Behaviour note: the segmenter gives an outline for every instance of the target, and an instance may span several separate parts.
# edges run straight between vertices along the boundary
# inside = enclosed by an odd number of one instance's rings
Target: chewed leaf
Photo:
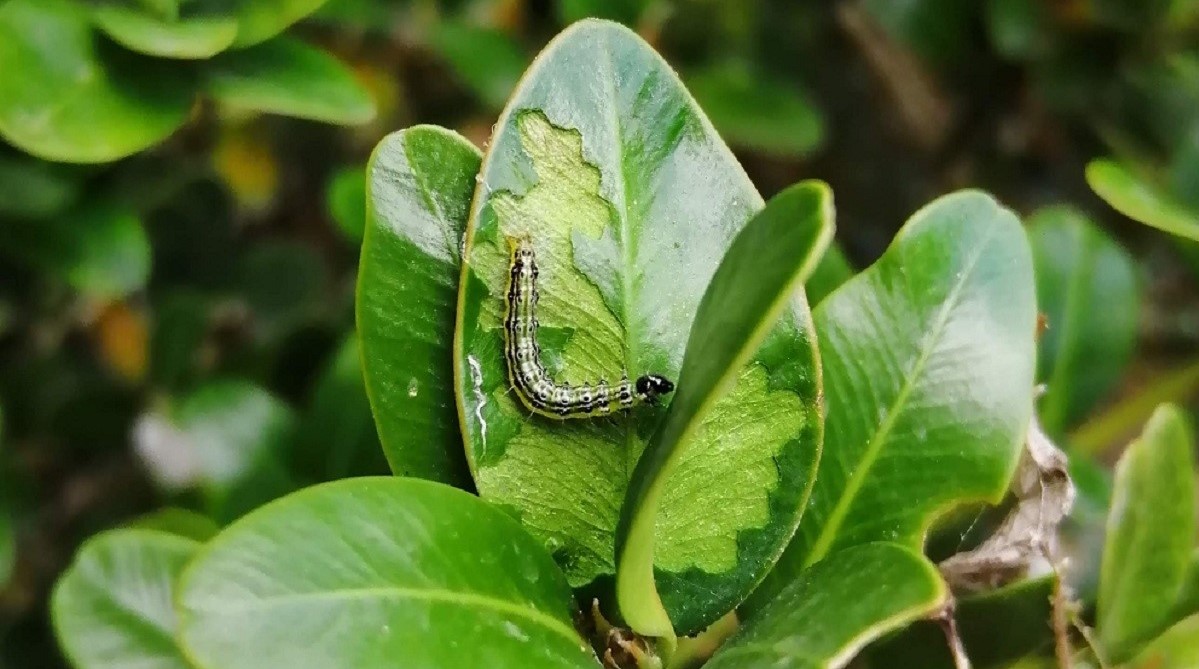
[[[481,496],[512,511],[552,552],[575,587],[613,576],[616,525],[631,473],[663,408],[644,403],[602,417],[561,421],[532,413],[512,385],[504,348],[512,244],[526,239],[534,248],[538,269],[536,314],[541,365],[555,382],[578,385],[658,374],[675,382],[700,298],[733,237],[764,203],[670,68],[632,32],[611,22],[583,21],[561,34],[536,60],[499,120],[480,173],[465,244],[455,357],[457,396],[469,460]],[[658,545],[664,599],[677,629],[693,631],[718,618],[742,595],[748,578],[776,553],[780,529],[794,522],[795,502],[816,454],[813,441],[801,436],[815,423],[815,353],[805,304],[796,307],[793,327],[764,349],[757,369],[747,369],[733,393],[679,479],[692,491],[665,498]],[[707,515],[697,524],[695,511],[719,507],[737,512]],[[704,483],[743,477],[743,489]],[[735,429],[740,416],[754,416],[753,426]]]

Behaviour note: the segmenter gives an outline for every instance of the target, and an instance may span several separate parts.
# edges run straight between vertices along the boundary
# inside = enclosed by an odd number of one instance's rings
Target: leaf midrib
[[[417,589],[395,586],[381,587],[349,588],[325,591],[292,593],[244,602],[237,606],[230,606],[227,599],[222,599],[220,606],[212,608],[190,607],[189,612],[204,611],[227,614],[261,610],[299,602],[327,600],[383,599],[394,599],[452,603],[468,608],[488,609],[517,616],[553,631],[575,643],[582,643],[573,629],[549,615],[535,609],[527,609],[511,602],[472,593]]]
[[[952,288],[935,320],[935,324],[930,332],[933,336],[923,339],[929,343],[921,352],[895,399],[888,408],[886,417],[869,441],[859,465],[850,476],[843,491],[802,565],[804,569],[821,560],[831,547],[835,538],[866,478],[880,454],[884,444],[916,386],[915,379],[921,377],[932,353],[939,345],[950,315],[957,306],[962,292],[972,276],[998,226],[990,226],[988,230],[979,240],[978,247]]]

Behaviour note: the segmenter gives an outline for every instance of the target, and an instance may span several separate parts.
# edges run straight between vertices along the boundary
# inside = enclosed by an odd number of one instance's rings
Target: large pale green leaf
[[[1116,161],[1108,159],[1099,159],[1087,164],[1086,179],[1093,190],[1110,205],[1121,213],[1135,220],[1175,235],[1199,241],[1199,213],[1181,203],[1159,186],[1147,180]]]
[[[1154,640],[1132,660],[1129,666],[1135,669],[1199,669],[1199,615],[1194,615],[1180,621]]]
[[[954,603],[954,616],[959,636],[974,669],[992,669],[1005,667],[1025,656],[1053,645],[1052,606],[1056,578],[1050,576],[1018,582],[993,591],[962,597]],[[872,645],[864,654],[871,669],[887,669],[891,667],[909,667],[923,669],[956,669],[942,626],[936,621],[921,621]]]
[[[455,405],[452,371],[454,313],[460,269],[460,246],[481,157],[479,151],[461,136],[433,126],[418,126],[387,136],[375,149],[368,167],[367,223],[362,246],[357,293],[357,316],[367,391],[384,451],[394,473],[463,485],[468,481]]]
[[[968,500],[999,501],[1007,488],[1031,414],[1034,361],[1035,302],[1030,249],[1018,218],[982,193],[966,191],[940,198],[913,215],[878,262],[837,289],[818,306],[814,315],[821,348],[827,408],[824,452],[807,511],[791,545],[745,609],[757,609],[808,566],[835,550],[868,541],[888,540],[919,549],[930,524],[946,509]]]
[[[783,316],[783,328],[809,326],[807,303],[795,289],[810,275],[831,240],[833,229],[832,194],[822,182],[803,182],[777,195],[735,238],[712,279],[697,310],[680,373],[678,394],[636,466],[624,504],[617,537],[617,593],[622,614],[629,626],[642,634],[661,637],[673,634],[671,621],[657,592],[654,575],[655,522],[667,486],[698,491],[711,484],[711,474],[705,470],[687,472],[703,482],[702,486],[683,476],[672,476],[709,416],[736,383],[743,370]],[[687,605],[704,610],[699,619],[732,609],[757,583],[793,533],[817,462],[822,425],[817,410],[804,437],[811,441],[809,455],[795,469],[803,478],[790,521],[775,522],[773,535],[757,540],[766,555],[737,570],[736,585],[726,586],[719,600],[691,597],[692,602],[677,603],[674,608],[686,610]],[[820,395],[819,367],[799,369]],[[755,544],[747,539],[740,547],[749,548]]]
[[[159,62],[95,42],[87,12],[68,0],[13,0],[0,4],[0,93],[0,135],[19,148],[45,159],[69,162],[106,162],[137,152],[162,140],[185,121],[194,96],[188,73]]]
[[[238,32],[235,44],[239,47],[245,47],[257,44],[276,36],[292,24],[319,9],[327,0],[234,0],[232,7],[238,23]]]
[[[504,513],[463,491],[418,479],[364,478],[319,485],[278,500],[230,526],[204,548],[183,577],[178,603],[182,624],[181,639],[197,669],[374,669],[378,668],[439,669],[454,667],[577,669],[598,666],[571,625],[572,596],[564,578],[544,549]]]
[[[211,60],[205,70],[207,91],[218,101],[234,108],[274,113],[339,124],[359,124],[374,118],[375,106],[367,91],[356,81],[353,74],[336,59],[323,51],[298,40],[282,37],[253,48],[223,53]]]
[[[232,44],[238,32],[236,19],[222,16],[200,16],[175,20],[165,20],[152,14],[129,7],[113,4],[103,4],[94,8],[92,16],[96,25],[118,43],[135,51],[152,56],[186,59],[199,59],[208,58],[224,50]]]
[[[43,220],[17,219],[5,221],[0,227],[0,253],[55,275],[83,294],[102,299],[122,297],[143,287],[150,274],[151,248],[140,219],[123,208],[105,202],[83,201],[66,213]]]
[[[934,566],[918,553],[894,544],[880,542],[861,545],[838,552],[807,570],[791,583],[705,665],[705,669],[741,669],[751,667],[769,667],[777,669],[832,669],[846,666],[863,646],[882,635],[935,612],[947,605],[949,594]]]
[[[201,544],[190,539],[149,529],[121,529],[98,534],[83,545],[70,568],[60,577],[51,601],[52,620],[60,643],[75,669],[124,669],[130,667],[149,669],[191,669],[176,642],[177,618],[172,605],[177,578]]]
[[[1107,658],[1116,663],[1125,661],[1170,624],[1171,607],[1181,597],[1195,542],[1196,530],[1194,437],[1184,413],[1172,405],[1162,405],[1149,420],[1142,435],[1129,446],[1117,466],[1101,571],[1097,615],[1099,639]]]
[[[699,300],[734,236],[763,205],[759,195],[666,63],[628,29],[603,21],[581,21],[558,36],[536,60],[499,120],[481,171],[466,241],[455,358],[459,402],[469,460],[482,496],[511,510],[552,551],[575,587],[613,575],[615,531],[630,475],[664,407],[643,406],[605,418],[564,421],[529,415],[509,388],[502,329],[511,240],[529,237],[538,256],[540,342],[544,362],[556,380],[577,383],[657,373],[676,380]],[[677,630],[691,631],[723,613],[717,603],[735,601],[748,576],[772,555],[779,528],[792,523],[815,451],[816,355],[805,309],[799,309],[742,374],[690,443],[675,475],[680,485],[667,485],[658,522],[654,555],[658,589]]]
[[[1048,318],[1048,328],[1040,338],[1039,379],[1049,387],[1040,402],[1039,418],[1048,433],[1059,435],[1088,413],[1121,378],[1131,357],[1139,321],[1139,295],[1133,260],[1126,251],[1078,211],[1066,206],[1042,209],[1031,217],[1029,234],[1033,250],[1039,310]]]
[[[804,92],[792,82],[775,80],[755,72],[740,62],[727,62],[699,71],[687,77],[687,85],[722,136],[732,144],[765,154],[786,157],[804,156],[816,150],[823,140],[824,124],[822,116]]]

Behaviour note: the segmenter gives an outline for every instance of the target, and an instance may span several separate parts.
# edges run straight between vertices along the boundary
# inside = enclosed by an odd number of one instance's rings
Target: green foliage
[[[467,477],[454,401],[454,384],[447,371],[453,364],[454,314],[460,270],[460,246],[480,161],[480,153],[463,138],[444,129],[420,126],[389,135],[378,145],[368,166],[368,203],[357,296],[357,320],[362,342],[365,382],[384,451],[394,473],[465,485]]]
[[[1061,434],[1090,412],[1122,378],[1131,359],[1139,320],[1139,293],[1133,260],[1127,252],[1083,215],[1067,206],[1042,209],[1029,219],[1030,235],[1036,272],[1038,308],[1047,320],[1047,330],[1041,335],[1038,378],[1047,385],[1047,391],[1040,401],[1040,420],[1050,434]]]
[[[1193,232],[1199,182],[1199,62],[1188,52],[1195,2],[1038,2],[687,3],[569,0],[554,3],[362,1],[0,0],[0,391],[7,414],[0,464],[0,585],[0,666],[46,667],[44,591],[63,556],[83,542],[49,602],[60,655],[83,667],[659,667],[955,667],[944,631],[950,616],[973,667],[1047,666],[1057,650],[1074,651],[1076,665],[1166,669],[1193,663],[1199,596],[1193,441],[1183,409],[1161,407],[1120,461],[1114,486],[1101,462],[1164,401],[1183,403],[1199,389],[1190,314],[1195,289],[1144,233],[1125,251],[1122,228],[1064,205],[1038,210],[1023,228],[1008,209],[978,191],[936,198],[911,218],[880,258],[860,274],[832,241],[832,189],[801,175],[825,175],[838,189],[843,247],[868,263],[894,231],[885,221],[901,207],[972,178],[1017,208],[1059,199],[1098,138],[1117,159],[1094,161],[1087,178],[1119,211],[1185,237]],[[659,372],[678,384],[660,403],[605,417],[561,422],[528,412],[514,393],[502,349],[510,242],[527,237],[538,252],[539,353],[554,379],[577,383]],[[1065,531],[1014,538],[1066,562],[1065,582],[989,565],[967,593],[940,559],[979,545],[1011,505],[994,506],[1008,490],[1030,509],[1027,436],[1038,382],[1047,384],[1039,418],[1068,445],[1079,498]],[[895,107],[948,93],[944,145],[891,152]],[[1096,631],[1094,649],[1054,631],[1071,614]],[[559,23],[600,15],[630,26],[588,19],[562,32],[529,64]]]
[[[1030,418],[1033,379],[1035,304],[1030,250],[1016,216],[982,193],[964,192],[940,198],[911,217],[882,258],[821,302],[813,314],[821,349],[827,407],[824,452],[803,522],[778,564],[747,605],[749,613],[759,609],[802,571],[835,550],[870,541],[890,540],[918,549],[931,522],[947,507],[969,500],[999,501],[1006,489]]]
[[[768,202],[731,243],[699,304],[679,375],[679,390],[668,412],[644,450],[630,482],[617,535],[617,594],[623,616],[634,630],[651,636],[669,636],[678,622],[673,625],[654,585],[654,549],[657,518],[667,487],[689,487],[689,481],[676,473],[697,436],[762,348],[792,347],[803,342],[795,333],[811,327],[806,301],[796,294],[830,242],[834,229],[831,191],[821,182],[803,182],[783,192]],[[705,622],[710,622],[748,595],[753,585],[760,580],[797,525],[818,455],[822,428],[818,409],[813,406],[807,426],[794,438],[808,440],[811,457],[780,464],[793,466],[808,485],[802,486],[792,519],[778,518],[776,530],[762,552],[769,556],[753,564],[744,552],[740,572],[724,601],[702,602],[712,609]],[[820,390],[816,365],[774,382],[803,380]],[[691,475],[706,478],[707,471]]]
[[[1175,407],[1166,404],[1155,412],[1140,438],[1132,443],[1118,464],[1104,550],[1098,601],[1098,631],[1103,653],[1112,661],[1122,662],[1136,655],[1145,644],[1176,621],[1170,618],[1173,605],[1182,597],[1196,537],[1195,437],[1184,415]]]
[[[322,4],[322,0],[276,0],[236,3],[228,13],[191,13],[172,5],[172,11],[156,13],[149,8],[110,4],[92,7],[76,0],[16,0],[0,6],[0,70],[7,72],[0,85],[0,136],[25,151],[48,160],[88,163],[109,162],[156,145],[186,122],[199,92],[206,89],[219,101],[250,110],[286,114],[338,123],[360,123],[374,116],[374,104],[343,66],[321,51],[294,41],[272,40],[255,49],[233,52],[214,58],[231,46],[246,47],[269,39]],[[97,29],[112,38],[115,43],[96,38]]]
[[[1176,199],[1168,191],[1132,172],[1128,168],[1113,160],[1095,160],[1087,166],[1086,175],[1088,182],[1098,195],[1123,214],[1133,219],[1175,235],[1199,242],[1199,213]]]
[[[500,346],[511,240],[526,236],[535,242],[540,270],[538,311],[545,364],[555,378],[575,384],[654,372],[675,379],[702,294],[736,233],[762,205],[758,195],[669,67],[631,32],[612,24],[588,21],[567,30],[540,55],[498,123],[478,179],[487,186],[475,200],[468,229],[455,356],[459,409],[476,484],[484,499],[512,508],[533,535],[548,542],[575,587],[614,575],[617,526],[633,467],[663,409],[648,406],[604,421],[557,422],[529,416],[512,393]],[[812,433],[817,389],[806,305],[799,305],[774,339],[739,376],[736,386],[696,431],[661,505],[654,556],[659,592],[676,628],[693,633],[719,617],[754,582],[794,522],[797,504],[806,489],[816,446]],[[710,525],[695,518],[701,508],[726,504],[720,488],[704,483],[719,474],[740,476],[750,492]],[[662,117],[676,119],[670,127],[657,124]],[[685,128],[686,141],[680,143],[675,128]]]
[[[123,529],[99,534],[81,548],[73,564],[63,575],[55,589],[52,601],[52,618],[58,638],[73,665],[79,669],[113,669],[131,666],[151,666],[166,669],[186,669],[190,666],[176,642],[178,619],[172,604],[175,594],[175,584],[183,568],[200,547],[196,541],[170,534],[146,529]]]
[[[399,659],[412,667],[596,667],[571,624],[572,596],[564,578],[542,546],[501,511],[468,494],[440,484],[400,478],[367,478],[336,482],[311,488],[264,507],[229,527],[205,547],[183,576],[178,597],[182,642],[196,668],[391,667]]]
[[[298,40],[281,37],[252,48],[228,52],[213,58],[205,72],[205,90],[216,100],[232,109],[268,112],[333,123],[356,124],[370,120],[375,114],[374,103],[349,72],[337,60],[318,49]]]
[[[714,669],[728,669],[751,666],[769,666],[781,669],[801,669],[844,665],[866,643],[915,620],[935,614],[949,599],[949,594],[934,567],[922,556],[898,545],[880,542],[863,544],[831,555],[791,583],[704,666]]]

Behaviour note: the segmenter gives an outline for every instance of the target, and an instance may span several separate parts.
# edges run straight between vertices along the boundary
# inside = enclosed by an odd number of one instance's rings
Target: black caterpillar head
[[[652,403],[661,395],[672,392],[675,387],[671,381],[662,376],[654,374],[649,374],[639,377],[636,381],[635,389],[638,395],[644,398],[647,402]]]

